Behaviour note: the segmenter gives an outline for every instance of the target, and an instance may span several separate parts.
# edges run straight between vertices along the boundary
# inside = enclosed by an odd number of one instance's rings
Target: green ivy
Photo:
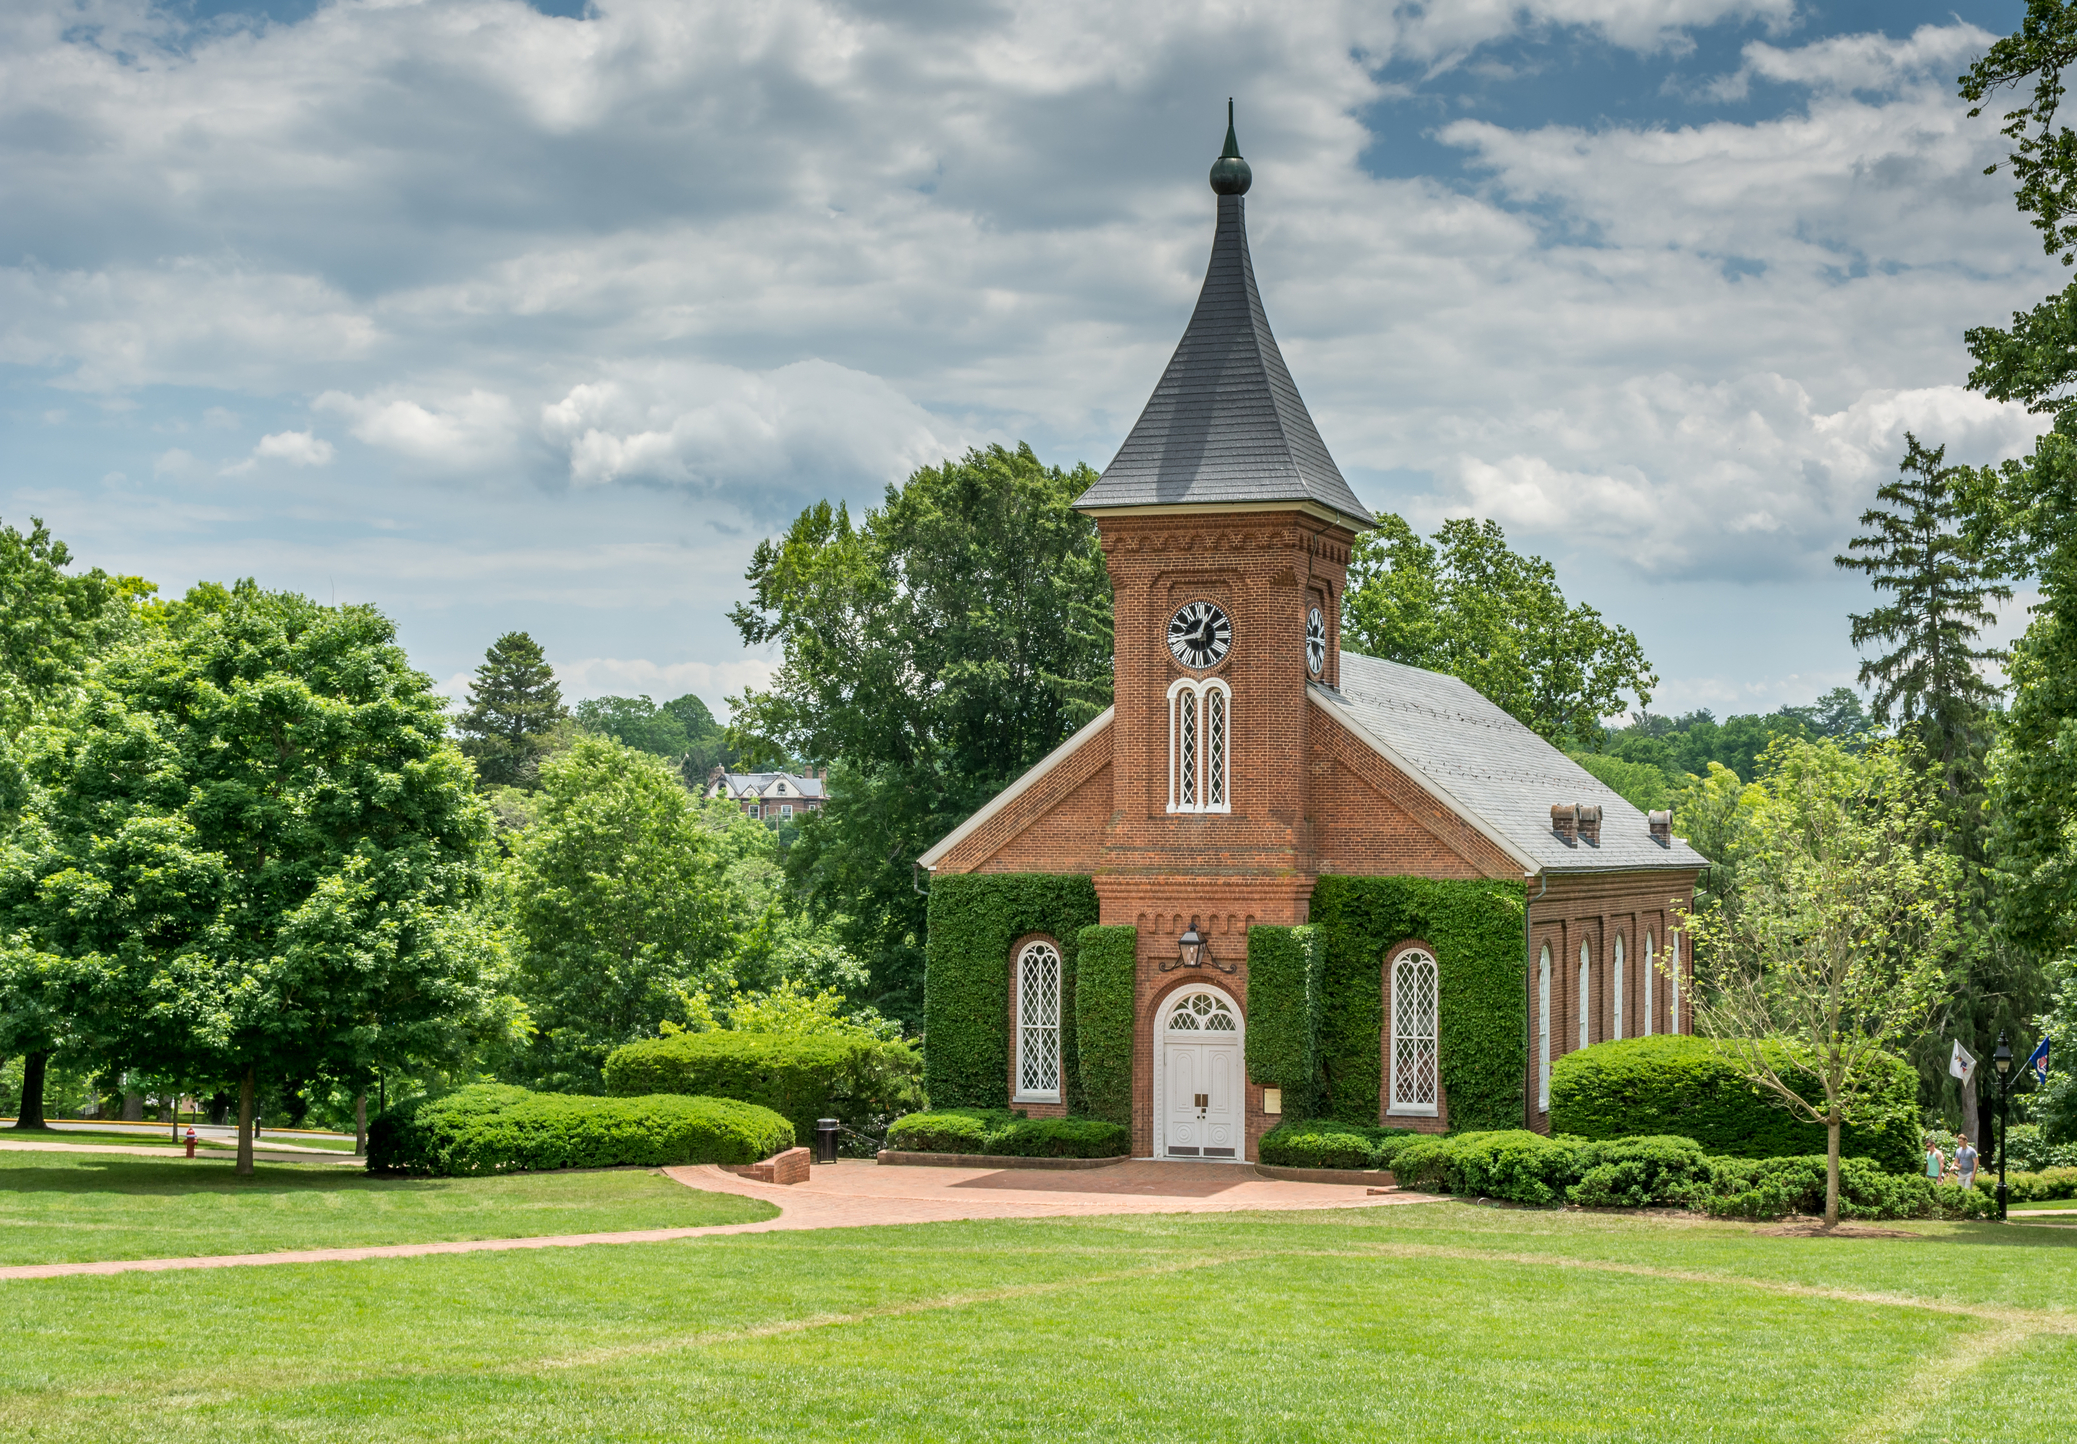
[[[1246,1036],[1247,1073],[1254,1083],[1283,1090],[1283,1118],[1294,1122],[1313,1115],[1322,995],[1320,971],[1322,952],[1315,927],[1255,926],[1248,933],[1248,1014]]]
[[[1075,1019],[1083,1109],[1090,1117],[1131,1126],[1136,990],[1136,927],[1093,925],[1082,929],[1077,940]]]
[[[1525,895],[1520,884],[1488,880],[1321,877],[1314,888],[1311,915],[1324,947],[1317,1071],[1321,1115],[1362,1125],[1379,1122],[1384,951],[1398,942],[1420,938],[1434,950],[1439,970],[1439,1061],[1452,1129],[1520,1128],[1523,1117],[1523,1080],[1526,1064]]]
[[[933,878],[928,899],[925,995],[925,1087],[933,1107],[1003,1108],[1008,1104],[1009,1041],[1007,1031],[1012,943],[1028,933],[1043,933],[1057,941],[1062,952],[1061,1059],[1067,1106],[1071,1112],[1084,1112],[1077,1052],[1075,982],[1079,933],[1099,918],[1093,879],[1077,875],[1015,874],[953,874]]]

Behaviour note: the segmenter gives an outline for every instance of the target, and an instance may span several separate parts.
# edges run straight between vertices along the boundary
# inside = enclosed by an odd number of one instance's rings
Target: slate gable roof
[[[1351,490],[1322,441],[1283,360],[1264,313],[1248,253],[1242,195],[1220,195],[1214,243],[1205,283],[1181,342],[1131,433],[1097,482],[1074,503],[1078,509],[1221,503],[1310,502],[1333,511],[1360,530],[1376,522]]]
[[[1332,713],[1403,759],[1413,773],[1474,824],[1538,869],[1560,872],[1703,868],[1710,861],[1680,838],[1665,847],[1652,840],[1644,814],[1560,751],[1461,680],[1451,676],[1342,651],[1338,689],[1312,683],[1307,690]],[[1578,802],[1602,806],[1600,845],[1566,844],[1550,828],[1550,806]]]

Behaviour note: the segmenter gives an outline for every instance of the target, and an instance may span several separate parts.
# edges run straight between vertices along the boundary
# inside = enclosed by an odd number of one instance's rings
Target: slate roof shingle
[[[1247,247],[1242,196],[1221,194],[1210,264],[1197,304],[1177,349],[1136,424],[1101,478],[1074,503],[1078,509],[1219,503],[1311,502],[1333,511],[1361,530],[1376,524],[1338,470],[1290,376],[1263,310]]]
[[[1342,651],[1339,688],[1312,683],[1308,690],[1328,700],[1406,760],[1424,780],[1457,804],[1466,821],[1500,838],[1540,868],[1558,872],[1703,868],[1710,861],[1680,838],[1664,848],[1650,838],[1646,815],[1555,747],[1458,678]],[[1565,844],[1550,828],[1550,806],[1576,801],[1603,807],[1599,846]]]

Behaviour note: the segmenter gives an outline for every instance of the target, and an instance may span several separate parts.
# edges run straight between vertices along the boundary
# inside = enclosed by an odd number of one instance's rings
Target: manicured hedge
[[[616,1099],[540,1093],[506,1085],[478,1084],[438,1097],[415,1098],[385,1111],[370,1123],[368,1169],[457,1176],[568,1168],[757,1162],[794,1145],[794,1130],[785,1118],[770,1109],[730,1099],[664,1095]]]
[[[1788,1213],[1821,1214],[1827,1185],[1823,1155],[1756,1159],[1710,1156],[1691,1138],[1670,1136],[1597,1140],[1543,1136],[1520,1129],[1424,1137],[1398,1148],[1391,1167],[1400,1185],[1546,1206],[1563,1202],[1594,1207],[1668,1206],[1699,1210],[1721,1217],[1771,1217]],[[1865,1157],[1841,1161],[1841,1218],[1980,1217],[1989,1209],[1983,1194],[1969,1194],[1952,1184],[1931,1185],[1923,1177],[1887,1172]]]
[[[1350,1122],[1373,1125],[1379,1119],[1385,949],[1417,938],[1433,948],[1439,967],[1439,1062],[1452,1128],[1491,1128],[1518,1125],[1523,1116],[1523,1081],[1526,1064],[1525,895],[1520,883],[1475,880],[1321,877],[1315,886],[1310,914],[1325,949],[1318,1049],[1319,1112]]]
[[[1597,1044],[1562,1056],[1552,1066],[1550,1122],[1552,1131],[1596,1140],[1670,1133],[1694,1139],[1710,1154],[1746,1158],[1772,1158],[1824,1152],[1827,1144],[1824,1126],[1799,1120],[1749,1083],[1710,1040],[1691,1036],[1657,1036]],[[1890,1172],[1916,1172],[1922,1156],[1917,1072],[1903,1059],[1885,1057],[1881,1063],[1883,1087],[1864,1117],[1842,1129],[1842,1154],[1870,1158]]]
[[[716,1031],[650,1039],[620,1047],[607,1058],[604,1071],[608,1094],[623,1097],[670,1094],[732,1099],[758,1104],[788,1118],[798,1139],[812,1138],[817,1118],[834,1117],[862,1132],[878,1136],[893,1118],[923,1106],[920,1057],[906,1044],[851,1037],[807,1037]]]
[[[1130,1154],[1129,1128],[1107,1120],[1077,1117],[1033,1119],[1002,1110],[960,1108],[915,1114],[896,1121],[887,1136],[890,1151],[953,1153],[1027,1157],[1110,1158]]]
[[[1083,1110],[1090,1117],[1129,1127],[1132,1107],[1136,973],[1136,926],[1091,925],[1080,930],[1077,942],[1074,1006]]]
[[[2077,1167],[2056,1167],[2035,1172],[2007,1173],[2008,1202],[2041,1202],[2077,1198]],[[1975,1180],[1975,1188],[1987,1195],[1994,1196],[1996,1173],[1979,1167]]]
[[[1344,1169],[1390,1169],[1399,1150],[1422,1136],[1410,1130],[1355,1125],[1329,1119],[1287,1121],[1263,1136],[1258,1142],[1259,1162],[1275,1166]]]
[[[1255,926],[1248,931],[1248,1011],[1245,1048],[1248,1077],[1253,1083],[1282,1090],[1283,1117],[1294,1122],[1313,1116],[1322,992],[1317,928],[1310,926]]]
[[[999,1108],[1007,1105],[1009,1060],[1008,1017],[1012,943],[1028,933],[1044,933],[1059,943],[1063,965],[1061,1051],[1068,1107],[1083,1110],[1077,1048],[1075,990],[1078,939],[1081,929],[1098,922],[1098,905],[1092,879],[1086,876],[1031,874],[956,874],[933,877],[927,909],[925,1004],[925,1087],[931,1101],[940,1106]]]

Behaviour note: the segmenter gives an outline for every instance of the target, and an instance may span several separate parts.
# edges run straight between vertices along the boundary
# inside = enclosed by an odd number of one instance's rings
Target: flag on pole
[[[1958,1041],[1953,1044],[1949,1070],[1951,1075],[1961,1080],[1965,1086],[1971,1082],[1978,1061],[1964,1049]]]
[[[2027,1061],[2025,1067],[2034,1074],[2036,1087],[2045,1086],[2048,1072],[2050,1040],[2045,1034]]]

